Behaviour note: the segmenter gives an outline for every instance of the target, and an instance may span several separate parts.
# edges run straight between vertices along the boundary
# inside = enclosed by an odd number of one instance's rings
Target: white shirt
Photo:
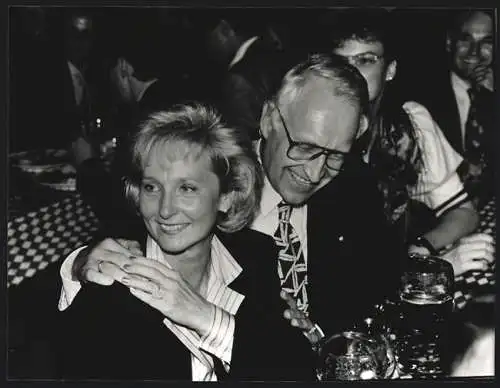
[[[163,322],[168,329],[191,351],[192,381],[218,381],[213,368],[213,360],[209,354],[213,354],[221,360],[225,369],[229,372],[231,359],[235,325],[235,314],[245,297],[227,286],[241,273],[242,269],[233,257],[216,236],[213,237],[211,251],[211,261],[209,272],[206,300],[216,306],[214,320],[208,335],[201,337],[194,331],[176,324],[166,317]],[[74,259],[83,247],[74,252],[64,261],[60,271],[63,283],[59,303],[59,311],[67,308],[81,288],[80,283],[71,280],[71,269]],[[160,248],[152,239],[148,238],[146,250],[146,257],[165,263]]]
[[[470,107],[470,98],[467,91],[472,86],[468,82],[459,77],[455,72],[451,72],[451,82],[454,93],[456,100],[459,112],[462,137],[462,145],[465,146],[465,126]]]
[[[147,89],[156,82],[159,80],[156,78],[153,79],[149,81],[143,82],[143,87],[139,92],[137,95],[136,100],[137,98],[137,102],[140,102]]]
[[[260,204],[260,209],[249,228],[273,237],[279,225],[279,218],[278,205],[282,200],[281,195],[276,192],[269,181],[264,173],[264,183],[262,192],[262,196]],[[307,205],[305,204],[299,207],[293,207],[290,218],[290,222],[297,233],[303,250],[304,259],[307,263],[308,254],[307,245]],[[258,157],[259,162],[262,163],[260,156],[261,139],[255,142],[255,147]]]
[[[82,103],[83,97],[84,88],[86,87],[86,83],[84,78],[80,70],[69,61],[67,63],[72,79],[74,94],[76,103],[78,106]]]
[[[258,36],[254,36],[244,42],[238,49],[234,57],[230,63],[229,68],[230,69],[231,68],[237,63],[242,60],[244,56],[249,48],[258,38]]]
[[[282,199],[281,197],[274,189],[267,178],[265,177],[259,212],[250,226],[250,228],[270,236],[274,236],[279,224],[279,218],[278,205]],[[302,206],[292,208],[290,219],[291,224],[297,233],[302,247],[304,258],[307,261],[307,205],[302,205]]]
[[[415,102],[407,102],[402,106],[409,116],[415,130],[418,145],[422,155],[423,167],[419,172],[417,184],[409,189],[411,198],[422,202],[434,210],[437,217],[467,198],[463,185],[456,171],[463,159],[450,145],[443,133],[426,108]]]

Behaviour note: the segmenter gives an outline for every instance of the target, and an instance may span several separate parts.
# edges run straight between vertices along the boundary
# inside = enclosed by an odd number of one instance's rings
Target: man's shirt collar
[[[258,214],[256,218],[260,216],[265,216],[275,209],[279,203],[282,199],[281,195],[274,189],[269,180],[266,173],[264,171],[264,179],[262,192],[262,196],[260,204],[260,209]],[[259,163],[263,166],[261,155],[262,139],[258,139],[254,144],[255,149]]]
[[[244,42],[238,49],[233,59],[229,65],[229,69],[230,69],[237,63],[242,60],[244,56],[249,48],[259,37],[258,36],[254,36]]]
[[[470,82],[467,81],[458,76],[455,72],[451,71],[451,82],[454,89],[459,89],[465,91],[466,91],[471,87]]]

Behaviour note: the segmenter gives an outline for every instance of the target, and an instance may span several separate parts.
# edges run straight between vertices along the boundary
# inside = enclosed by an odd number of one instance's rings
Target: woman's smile
[[[162,232],[166,234],[176,234],[182,231],[188,227],[190,223],[166,223],[158,222],[159,225]]]

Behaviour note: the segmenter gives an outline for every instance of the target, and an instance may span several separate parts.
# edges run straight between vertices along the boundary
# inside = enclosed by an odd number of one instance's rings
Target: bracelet
[[[415,238],[411,244],[412,245],[419,247],[423,247],[427,249],[428,250],[430,255],[436,255],[439,253],[429,241],[428,239],[423,236],[418,236],[420,237]]]

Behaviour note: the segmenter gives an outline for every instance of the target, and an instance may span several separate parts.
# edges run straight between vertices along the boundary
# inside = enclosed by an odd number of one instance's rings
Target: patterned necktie
[[[307,280],[307,263],[305,259],[298,235],[290,223],[290,218],[292,209],[290,205],[281,202],[278,206],[279,218],[279,224],[274,236],[276,243],[279,248],[278,265],[278,272],[283,290],[293,295],[299,309],[307,313],[308,305],[308,299],[306,290]]]
[[[466,159],[472,163],[477,164],[482,164],[483,154],[482,156],[481,146],[483,138],[484,130],[477,119],[477,92],[473,88],[469,88],[468,92],[470,99],[470,107],[465,127],[465,151]]]

